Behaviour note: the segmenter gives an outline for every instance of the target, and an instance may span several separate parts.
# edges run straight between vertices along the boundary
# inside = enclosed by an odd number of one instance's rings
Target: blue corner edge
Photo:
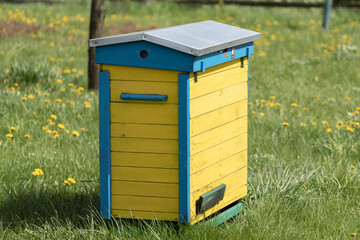
[[[190,92],[189,87],[190,75],[187,73],[180,73],[179,76],[179,127],[179,223],[190,223],[190,107],[189,100],[190,102],[189,93]]]
[[[107,219],[111,219],[111,176],[110,141],[110,79],[108,71],[100,71],[99,74],[99,139],[100,161],[100,214],[102,218]]]

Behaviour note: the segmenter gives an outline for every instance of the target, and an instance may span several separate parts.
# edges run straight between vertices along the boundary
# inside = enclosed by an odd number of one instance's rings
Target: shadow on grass
[[[92,186],[78,184],[74,186],[65,186],[49,187],[41,189],[31,189],[27,188],[21,189],[13,189],[10,191],[3,191],[0,189],[1,194],[4,194],[0,203],[0,222],[4,225],[17,225],[25,223],[39,225],[45,222],[45,221],[54,220],[58,222],[70,222],[75,226],[80,227],[89,222],[89,217],[100,220],[99,209],[100,202],[99,195],[99,189]]]

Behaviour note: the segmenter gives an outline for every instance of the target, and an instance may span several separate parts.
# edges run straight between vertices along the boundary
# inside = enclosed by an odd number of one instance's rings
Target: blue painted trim
[[[99,72],[99,129],[100,169],[100,213],[103,218],[107,219],[111,219],[111,170],[110,147],[110,85],[109,72],[105,71]]]
[[[227,57],[224,57],[223,51],[218,51],[198,57],[158,45],[144,41],[133,42],[96,47],[96,63],[100,64],[104,64],[125,66],[146,68],[192,72],[203,71],[207,68],[214,66],[244,57],[249,57],[253,52],[253,42],[248,43],[234,47],[235,51],[235,55],[232,59],[231,49],[233,48],[228,49],[228,53]],[[139,53],[143,50],[147,50],[148,54],[147,58],[142,58]]]
[[[179,126],[179,223],[190,223],[190,113],[189,82],[190,77],[188,73],[184,74],[179,74]]]
[[[234,47],[235,49],[235,54],[234,58],[232,58],[231,49],[233,48],[228,49],[228,56],[224,57],[222,52],[216,52],[205,55],[200,57],[196,57],[193,66],[192,72],[203,71],[207,68],[214,66],[231,61],[237,59],[244,57],[248,57],[248,59],[252,53],[253,55],[253,43],[251,42],[249,43]]]
[[[149,94],[134,94],[122,93],[120,96],[122,100],[135,100],[152,101],[167,101],[168,99],[167,95]]]

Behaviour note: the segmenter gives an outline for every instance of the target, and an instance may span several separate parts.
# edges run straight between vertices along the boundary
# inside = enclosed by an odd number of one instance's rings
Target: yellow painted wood
[[[148,153],[144,153],[122,152],[111,152],[111,165],[114,166],[144,167],[161,168],[169,168],[178,169],[178,154],[166,154]]]
[[[247,163],[247,151],[243,151],[239,153],[224,160],[195,173],[190,176],[190,192],[193,192],[218,180],[226,176],[231,174],[240,169],[245,167]]]
[[[248,83],[245,82],[226,88],[220,90],[200,97],[190,100],[190,117],[193,118],[206,113],[220,108],[239,101],[247,98],[247,84]]]
[[[211,112],[201,115],[195,118],[190,119],[190,135],[191,137],[206,131],[222,125],[232,121],[243,116],[247,116],[247,99],[240,101],[232,104]]]
[[[178,184],[170,183],[158,183],[144,182],[122,181],[113,180],[111,183],[111,193],[117,195],[123,195],[142,196],[165,197],[178,198],[179,194],[179,189]]]
[[[199,153],[190,157],[190,174],[193,174],[201,170],[227,158],[234,155],[239,152],[246,150],[247,146],[247,134],[245,133],[238,136],[220,144]]]
[[[123,209],[143,211],[167,212],[174,213],[178,213],[178,198],[170,198],[148,197],[130,196],[122,195],[112,195],[111,198],[112,209]]]
[[[143,124],[121,123],[112,123],[110,128],[112,137],[119,137],[142,138],[148,138],[171,139],[178,139],[178,125],[167,125],[147,124]]]
[[[136,123],[159,124],[171,124],[178,125],[178,105],[174,104],[161,104],[139,103],[120,103],[110,102],[110,110],[111,122],[126,123]]]
[[[111,151],[131,152],[154,153],[174,153],[174,154],[178,153],[178,140],[151,139],[133,138],[117,138],[111,137]]]
[[[145,102],[143,101],[125,100],[121,100],[120,95],[121,93],[142,94],[159,94],[168,96],[168,100],[165,102],[157,102],[160,103],[173,103],[178,104],[178,85],[176,82],[170,83],[166,82],[132,81],[124,81],[110,80],[111,97],[110,101],[117,102]],[[151,101],[144,101],[147,102],[153,102]]]
[[[214,74],[201,78],[196,81],[190,81],[190,100],[219,90],[247,81],[247,66],[241,69],[239,65],[238,67]]]
[[[179,219],[178,213],[155,212],[147,211],[132,211],[128,210],[112,209],[112,215],[117,218],[139,219],[150,220],[155,220],[174,221],[178,221]]]
[[[247,187],[248,186],[244,185],[240,187],[235,191],[230,193],[225,193],[224,199],[218,203],[218,204],[202,213],[202,214],[195,215],[196,213],[192,211],[191,212],[191,224],[194,224],[199,221],[215,213],[225,207],[231,204],[245,196],[246,196],[247,192]]]
[[[148,182],[152,182],[173,183],[178,183],[178,169],[170,169],[152,168],[130,167],[125,167],[111,166],[111,177],[112,181],[115,180],[133,181]]]
[[[130,67],[123,66],[107,65],[102,65],[102,69],[104,70],[108,70],[110,73],[110,79],[113,80],[127,80],[146,81],[169,82],[177,82],[178,80],[178,74],[181,72],[167,70],[151,69],[146,68]]]
[[[230,69],[240,67],[241,61],[240,63],[240,59],[235,59],[235,60],[218,65],[208,68],[207,68],[205,72],[199,72],[198,75],[198,79],[209,76],[210,75],[225,71]],[[249,64],[248,63],[247,58],[244,58],[244,67]],[[193,80],[195,74],[191,73],[190,78],[190,80]]]
[[[230,122],[225,124],[221,126],[202,133],[190,138],[190,145],[191,155],[193,155],[211,147],[212,147],[246,132],[247,128],[247,117],[243,117]]]

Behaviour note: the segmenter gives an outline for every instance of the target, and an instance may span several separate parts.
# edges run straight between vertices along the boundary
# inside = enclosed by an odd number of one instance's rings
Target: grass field
[[[165,2],[144,6],[134,3],[106,3],[105,35],[109,35],[149,28],[168,26],[210,19],[262,32],[261,40],[255,43],[255,54],[250,58],[249,149],[249,195],[243,199],[244,211],[233,220],[214,228],[201,223],[194,226],[176,226],[168,223],[115,221],[107,225],[99,216],[98,92],[87,91],[86,66],[89,5],[77,4],[46,5],[34,4],[15,5],[0,4],[0,163],[0,239],[358,239],[360,234],[360,29],[360,16],[358,10],[337,9],[333,11],[330,31],[326,32],[321,29],[321,9],[291,9],[226,6],[224,12],[214,6],[180,6]]]

